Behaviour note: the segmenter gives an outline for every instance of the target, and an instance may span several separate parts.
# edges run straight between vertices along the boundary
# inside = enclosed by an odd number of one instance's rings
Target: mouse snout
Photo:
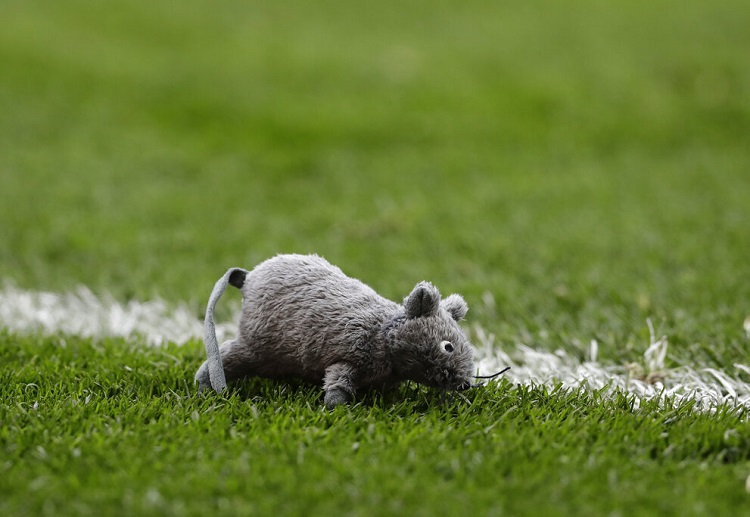
[[[438,372],[436,376],[439,386],[444,389],[461,391],[469,388],[471,385],[470,379],[458,372],[447,369],[443,369]]]
[[[456,391],[465,391],[473,387],[473,384],[469,381],[464,381],[455,388]]]

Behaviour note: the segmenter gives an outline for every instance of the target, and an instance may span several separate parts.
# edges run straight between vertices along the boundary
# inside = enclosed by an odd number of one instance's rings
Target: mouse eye
[[[450,353],[454,351],[454,348],[451,342],[447,341],[442,341],[440,344],[443,349],[447,352]]]

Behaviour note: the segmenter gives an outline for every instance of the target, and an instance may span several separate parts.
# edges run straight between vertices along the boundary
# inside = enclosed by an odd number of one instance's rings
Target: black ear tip
[[[234,269],[231,273],[228,280],[229,284],[239,289],[244,285],[245,279],[248,272],[242,269]]]

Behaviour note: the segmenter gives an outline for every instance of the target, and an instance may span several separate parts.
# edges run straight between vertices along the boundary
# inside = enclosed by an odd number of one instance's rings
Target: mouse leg
[[[223,343],[220,347],[220,352],[222,364],[227,382],[243,377],[251,373],[250,359],[248,356],[248,348],[235,339]],[[199,391],[211,388],[207,361],[205,361],[198,370],[195,376],[195,380],[199,385]]]
[[[208,367],[208,361],[204,361],[204,362],[201,366],[196,373],[194,378],[195,382],[199,384],[198,391],[200,392],[206,389],[211,389]]]
[[[353,380],[354,369],[349,365],[345,363],[337,363],[328,367],[325,372],[323,387],[325,394],[324,403],[330,409],[338,405],[347,403],[352,400],[356,390]]]

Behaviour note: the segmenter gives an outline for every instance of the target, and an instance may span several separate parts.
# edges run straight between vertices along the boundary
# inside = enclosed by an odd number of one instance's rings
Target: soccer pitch
[[[750,66],[750,5],[743,1],[465,3],[450,7],[428,2],[329,3],[281,2],[65,2],[8,0],[0,12],[0,515],[202,514],[359,515],[739,515],[749,503],[750,447]],[[252,379],[233,384],[228,395],[197,394],[191,378],[204,358],[200,322],[212,284],[229,266],[251,267],[271,255],[290,252],[319,254],[390,299],[401,301],[419,280],[430,280],[445,294],[461,292],[470,306],[466,327],[485,372],[512,365],[500,382],[453,397],[409,383],[386,395],[364,394],[351,406],[325,411],[320,387]],[[232,335],[240,296],[228,291],[217,309],[223,335]]]

